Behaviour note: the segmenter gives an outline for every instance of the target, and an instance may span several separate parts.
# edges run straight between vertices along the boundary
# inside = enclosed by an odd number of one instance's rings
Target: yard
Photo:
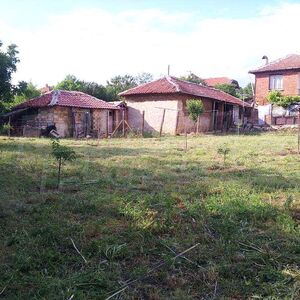
[[[174,137],[135,139],[87,140],[63,140],[62,144],[71,146],[80,156],[76,161],[66,163],[62,168],[63,183],[60,190],[56,190],[57,163],[50,155],[51,147],[49,139],[10,138],[0,136],[0,299],[105,299],[122,289],[113,299],[300,299],[300,156],[297,152],[297,140],[294,134],[283,133],[245,136],[211,136],[189,137],[188,152],[184,150],[184,137]],[[230,150],[225,163],[218,149],[226,144]],[[174,257],[192,246],[196,246],[182,256]],[[138,279],[127,286],[129,281]]]

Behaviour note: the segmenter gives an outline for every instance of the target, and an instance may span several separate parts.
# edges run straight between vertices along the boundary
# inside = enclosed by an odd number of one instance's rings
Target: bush
[[[298,102],[300,102],[300,96],[283,96],[280,91],[277,91],[273,90],[275,91],[270,91],[267,97],[268,101],[273,104],[275,104],[284,108],[286,108],[289,106]]]

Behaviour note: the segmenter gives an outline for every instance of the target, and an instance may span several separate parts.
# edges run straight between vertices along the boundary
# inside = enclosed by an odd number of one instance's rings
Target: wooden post
[[[216,111],[215,109],[216,103],[214,100],[213,104],[212,119],[212,129],[215,133],[216,127]]]
[[[198,136],[199,134],[199,128],[200,120],[200,116],[198,116],[197,119],[196,132]]]
[[[300,109],[299,107],[298,116],[298,154],[300,154]]]
[[[11,133],[11,116],[9,116],[8,123],[9,127],[8,125],[8,136],[10,139]]]
[[[109,134],[109,110],[107,110],[106,119],[106,138],[108,138]]]
[[[165,114],[166,109],[163,109],[163,113],[160,127],[160,138],[162,136],[163,124],[164,124]]]
[[[144,126],[145,116],[145,112],[143,109],[142,116],[142,130],[141,128],[142,137],[144,137]]]
[[[124,138],[125,136],[125,110],[123,110],[122,113],[122,132]]]
[[[184,117],[184,123],[185,121],[184,125],[185,139],[185,151],[187,151],[187,131],[186,124],[186,120]]]

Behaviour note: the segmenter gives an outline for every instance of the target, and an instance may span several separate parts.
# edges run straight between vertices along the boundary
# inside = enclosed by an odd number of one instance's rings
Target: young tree
[[[225,144],[221,146],[218,149],[218,154],[224,155],[223,156],[223,163],[225,167],[226,164],[226,160],[227,156],[230,152],[230,149],[227,144]]]
[[[204,108],[203,103],[201,100],[193,99],[187,101],[187,109],[189,116],[196,124],[197,121],[197,135],[199,132],[199,119],[200,115],[204,112]]]
[[[58,164],[57,184],[57,188],[59,188],[60,184],[61,174],[61,167],[64,162],[68,161],[72,161],[76,159],[78,157],[77,156],[74,150],[73,151],[70,147],[64,146],[62,146],[59,139],[53,139],[52,142],[52,156],[57,160]]]

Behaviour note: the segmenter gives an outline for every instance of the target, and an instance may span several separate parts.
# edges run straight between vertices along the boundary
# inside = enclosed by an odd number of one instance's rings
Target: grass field
[[[51,148],[49,139],[0,138],[0,299],[105,299],[125,286],[126,282],[137,279],[113,299],[300,299],[300,155],[296,154],[297,142],[294,134],[264,134],[256,136],[211,136],[189,137],[188,151],[184,151],[184,137],[174,137],[139,139],[119,139],[95,141],[63,140],[62,144],[71,146],[81,157],[63,166],[63,183],[60,190],[56,190],[56,161],[50,156]],[[226,143],[230,149],[226,164],[217,149]],[[183,256],[173,259],[178,254],[194,245],[198,245]],[[76,250],[73,241],[81,255]]]

